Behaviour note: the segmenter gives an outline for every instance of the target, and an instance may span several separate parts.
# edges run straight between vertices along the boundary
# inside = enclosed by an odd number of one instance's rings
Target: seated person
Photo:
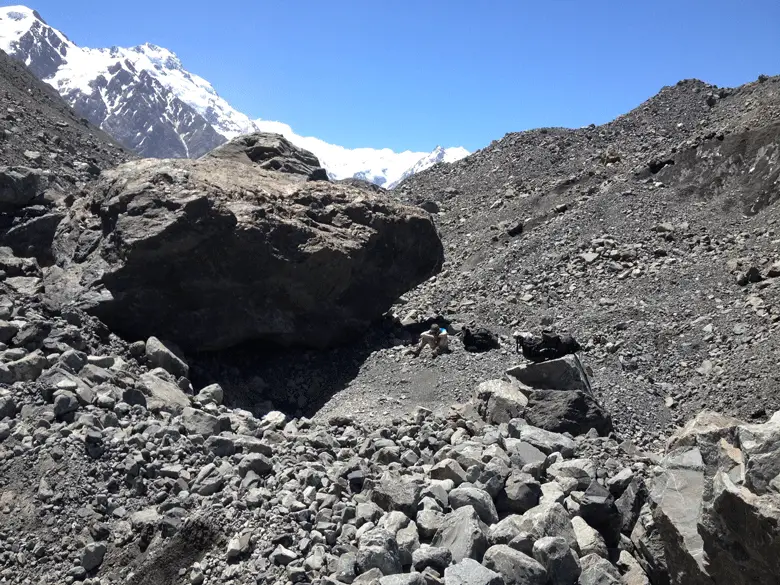
[[[426,345],[430,347],[434,356],[437,356],[448,351],[448,334],[446,329],[440,328],[438,324],[433,324],[428,331],[422,334],[418,346],[412,353],[415,356],[419,356],[421,351]]]

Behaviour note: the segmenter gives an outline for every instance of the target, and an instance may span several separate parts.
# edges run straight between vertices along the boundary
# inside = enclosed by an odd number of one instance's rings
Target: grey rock
[[[634,478],[634,472],[629,468],[625,468],[612,477],[607,482],[607,486],[608,488],[615,498],[619,498],[631,483]]]
[[[7,418],[14,418],[16,411],[16,403],[12,395],[0,395],[0,420]]]
[[[537,539],[547,536],[559,536],[564,538],[571,549],[578,550],[576,537],[568,514],[561,504],[552,504],[541,504],[533,508],[524,514],[520,523],[520,530],[531,534]]]
[[[569,433],[575,436],[586,434],[589,430],[594,429],[600,436],[606,436],[613,430],[613,426],[611,417],[592,396],[583,391],[535,390],[530,394],[524,417],[528,423],[548,431],[560,433]]]
[[[533,557],[546,569],[550,585],[575,585],[581,573],[579,560],[562,537],[543,537],[535,542],[533,548]]]
[[[513,465],[521,468],[526,465],[545,462],[547,455],[536,447],[528,442],[509,437],[504,440],[506,451],[510,456]]]
[[[486,422],[493,424],[507,423],[511,420],[522,416],[528,401],[527,397],[520,390],[517,385],[501,380],[491,380],[481,383],[476,390],[476,396],[480,404],[480,412]]]
[[[61,419],[78,410],[79,404],[77,398],[73,393],[65,391],[60,391],[55,395],[54,402],[54,413],[56,417]]]
[[[580,558],[581,572],[578,583],[578,585],[623,585],[619,571],[606,559],[596,555],[590,554]]]
[[[528,556],[533,557],[534,536],[526,532],[521,532],[508,543],[510,547]]]
[[[698,530],[704,492],[704,466],[699,448],[682,448],[676,450],[665,457],[662,463],[664,470],[654,481],[650,491],[650,499],[653,510],[653,517],[664,546],[667,567],[674,583],[686,580],[693,585],[710,581],[706,571],[706,563],[703,542]]]
[[[432,542],[432,546],[450,549],[454,561],[459,562],[464,559],[469,558],[481,561],[484,553],[487,549],[487,528],[472,506],[465,506],[446,515]]]
[[[126,388],[122,390],[122,402],[123,402],[131,406],[139,405],[145,407],[147,406],[147,401],[146,396],[140,389],[134,388]]]
[[[189,367],[182,357],[180,357],[180,351],[171,344],[166,345],[156,337],[152,336],[147,339],[145,346],[145,351],[148,362],[153,367],[160,367],[167,371],[176,377],[188,377],[189,373]]]
[[[399,553],[402,564],[405,568],[413,564],[413,554],[420,546],[419,534],[415,523],[411,522],[409,525],[398,530],[395,535],[396,541],[398,545]]]
[[[429,546],[423,546],[414,551],[412,557],[412,566],[416,571],[421,572],[430,567],[434,569],[441,574],[449,567],[452,561],[452,554],[449,549]]]
[[[544,453],[548,455],[555,452],[559,452],[565,457],[571,457],[575,451],[575,444],[573,440],[559,433],[550,432],[528,424],[523,419],[515,419],[509,423],[509,432],[511,437],[519,439],[532,445]]]
[[[711,495],[705,502],[699,526],[699,531],[709,564],[709,574],[716,585],[746,585],[752,583],[771,583],[780,573],[780,508],[777,494],[758,495],[734,483],[728,473],[719,469],[711,483]],[[671,574],[678,574],[673,553],[666,556]]]
[[[390,472],[387,472],[382,476],[372,492],[372,501],[386,511],[392,511],[396,510],[402,512],[411,518],[415,516],[422,489],[421,484],[413,479]]]
[[[517,514],[510,514],[489,528],[488,541],[491,546],[498,544],[508,544],[516,537],[523,532],[521,526],[522,516]]]
[[[86,545],[82,553],[81,560],[81,564],[88,573],[98,568],[103,562],[107,549],[106,545],[101,542],[94,542]]]
[[[23,207],[30,204],[42,190],[46,180],[41,170],[24,167],[13,167],[1,166],[0,171],[0,208],[9,209]]]
[[[190,406],[190,402],[189,398],[181,389],[177,384],[162,377],[158,374],[153,372],[149,372],[142,375],[139,380],[140,386],[146,397],[146,407],[152,411],[164,411],[174,413],[180,413],[185,408]]]
[[[439,480],[451,480],[456,487],[466,481],[466,472],[458,462],[453,459],[447,458],[435,464],[431,469],[429,474],[432,479]]]
[[[505,585],[501,575],[485,567],[478,562],[470,558],[466,558],[460,562],[445,569],[444,573],[445,585]]]
[[[664,585],[670,585],[669,573],[666,562],[665,546],[653,517],[649,504],[645,504],[631,534],[631,541],[636,553],[636,557],[653,584]]]
[[[251,541],[251,532],[244,532],[235,536],[229,541],[226,552],[226,558],[229,562],[237,559],[243,556],[249,552]]]
[[[450,507],[454,510],[466,506],[472,506],[482,521],[489,526],[498,522],[498,515],[493,501],[489,494],[485,491],[477,488],[464,486],[452,490],[449,494],[449,501]]]
[[[608,548],[602,536],[592,527],[579,516],[573,516],[571,521],[581,556],[586,556],[592,554],[608,559]]]
[[[641,566],[633,556],[627,550],[621,550],[616,565],[621,573],[624,585],[650,585],[650,581]]]
[[[379,581],[383,576],[382,571],[376,568],[373,568],[355,578],[353,582],[354,585],[379,585]]]
[[[486,551],[483,563],[486,567],[498,573],[503,578],[505,585],[546,585],[548,578],[545,568],[534,559],[506,545],[495,545]]]
[[[8,344],[14,337],[18,331],[18,327],[14,324],[4,320],[0,320],[0,342]]]
[[[305,176],[309,180],[328,180],[325,171],[320,166],[318,159],[310,152],[295,146],[280,134],[266,133],[254,133],[241,136],[226,143],[209,152],[204,158],[228,161],[235,161],[248,166],[256,166],[262,169]]]
[[[382,510],[375,506],[379,513],[375,517],[369,520],[375,522],[379,518],[378,527],[386,529],[390,534],[395,534],[400,530],[409,526],[411,521],[406,515],[401,512],[396,511],[390,512],[382,516]],[[361,504],[365,506],[367,505],[371,506],[373,504]]]
[[[418,572],[412,572],[412,573],[392,575],[384,576],[379,579],[379,585],[426,585],[426,581],[422,574]]]
[[[355,580],[356,574],[356,561],[357,557],[356,553],[351,551],[343,554],[338,558],[334,574],[335,579],[340,582],[350,584]]]
[[[638,477],[634,477],[616,501],[615,504],[622,517],[622,533],[630,535],[639,516],[640,512],[648,497],[648,493],[643,480]]]
[[[250,471],[260,476],[266,475],[273,470],[273,461],[266,456],[260,453],[248,453],[242,457],[238,467],[240,476],[243,477],[247,475]]]
[[[152,335],[175,342],[185,351],[225,349],[251,339],[280,346],[303,345],[322,349],[352,338],[388,310],[398,297],[441,270],[444,249],[429,213],[354,187],[321,181],[307,182],[304,175],[263,170],[262,165],[275,165],[272,158],[256,164],[252,157],[266,156],[258,138],[238,137],[220,154],[197,160],[135,160],[103,173],[86,198],[78,198],[58,227],[53,246],[56,263],[45,275],[45,301],[49,307],[77,306],[99,317],[111,330],[134,340]],[[76,243],[88,239],[93,243],[86,251]]]
[[[269,560],[274,564],[284,566],[286,566],[298,559],[299,555],[295,552],[279,544],[269,556]]]
[[[576,355],[568,355],[561,358],[538,363],[525,364],[511,368],[507,371],[507,375],[517,380],[523,384],[534,389],[545,390],[578,390],[588,394],[592,393],[589,381],[584,368]]]
[[[566,495],[561,485],[556,481],[551,481],[541,485],[541,495],[539,499],[539,504],[556,503],[563,504],[566,497]]]
[[[433,539],[437,531],[441,528],[444,521],[445,515],[439,511],[431,510],[422,510],[417,513],[415,520],[419,532],[421,537],[426,540],[430,540]]]
[[[15,381],[27,381],[29,382],[37,380],[41,375],[49,366],[48,360],[41,352],[36,351],[18,360],[6,364],[12,375]]]
[[[593,480],[579,501],[579,513],[586,522],[601,533],[608,547],[616,547],[620,540],[623,519],[614,502],[614,498],[608,490],[597,481]]]
[[[542,491],[539,482],[534,478],[531,475],[514,470],[506,480],[504,488],[500,493],[497,505],[498,510],[502,513],[521,514],[538,505]]]
[[[196,397],[196,400],[201,403],[210,403],[218,405],[222,404],[224,397],[224,392],[222,388],[219,384],[212,384],[200,390]]]
[[[83,352],[71,349],[65,352],[59,357],[58,361],[63,364],[74,373],[79,373],[84,366],[88,363],[87,355]]]
[[[399,574],[402,570],[400,554],[396,540],[390,533],[382,529],[374,529],[363,534],[360,538],[356,561],[358,573],[364,573],[374,568],[378,569],[385,575]]]
[[[578,490],[585,490],[596,477],[596,465],[591,459],[574,459],[555,463],[549,466],[546,474],[561,483],[567,478],[575,479]]]
[[[181,417],[182,423],[188,434],[195,435],[200,435],[204,437],[208,437],[219,434],[224,428],[224,424],[222,420],[205,412],[189,407],[183,409]]]

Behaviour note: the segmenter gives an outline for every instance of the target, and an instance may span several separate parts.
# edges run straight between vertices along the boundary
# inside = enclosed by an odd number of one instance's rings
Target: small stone
[[[86,571],[89,572],[99,567],[102,563],[107,549],[105,544],[101,542],[94,542],[86,545],[82,553],[81,564]]]

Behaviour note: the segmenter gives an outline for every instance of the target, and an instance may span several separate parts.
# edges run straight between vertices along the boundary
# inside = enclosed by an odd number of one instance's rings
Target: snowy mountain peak
[[[17,22],[21,22],[30,19],[39,21],[45,23],[45,22],[38,12],[23,5],[14,5],[0,8],[0,13],[4,13],[9,19]]]
[[[219,95],[208,81],[186,70],[178,56],[168,49],[148,42],[128,49],[116,46],[100,49],[82,48],[71,41],[63,33],[47,24],[37,12],[25,6],[0,7],[0,49],[26,64],[35,75],[55,88],[76,111],[140,154],[153,157],[197,157],[234,136],[260,131],[280,133],[298,146],[314,153],[333,179],[356,177],[390,188],[408,176],[439,162],[452,162],[470,154],[465,149],[436,147],[432,152],[395,152],[389,149],[357,148],[351,149],[328,143],[317,138],[297,135],[288,124],[264,120],[253,120],[235,109]]]
[[[392,189],[402,181],[410,176],[423,171],[439,163],[451,163],[466,157],[470,154],[466,149],[461,147],[445,148],[437,146],[431,153],[422,157],[414,164],[401,174],[402,175],[387,185],[387,188]]]

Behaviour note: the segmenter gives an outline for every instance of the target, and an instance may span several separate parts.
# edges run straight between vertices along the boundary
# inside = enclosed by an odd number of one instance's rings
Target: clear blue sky
[[[47,21],[82,46],[128,46],[150,41],[178,53],[185,67],[209,80],[233,106],[251,116],[287,122],[298,132],[350,147],[365,146],[428,151],[438,144],[478,149],[508,132],[543,126],[579,126],[607,121],[639,104],[664,86],[692,76],[725,87],[753,80],[761,73],[780,74],[780,0],[487,0],[479,3],[472,0],[284,0],[207,1],[199,0],[28,0]]]

